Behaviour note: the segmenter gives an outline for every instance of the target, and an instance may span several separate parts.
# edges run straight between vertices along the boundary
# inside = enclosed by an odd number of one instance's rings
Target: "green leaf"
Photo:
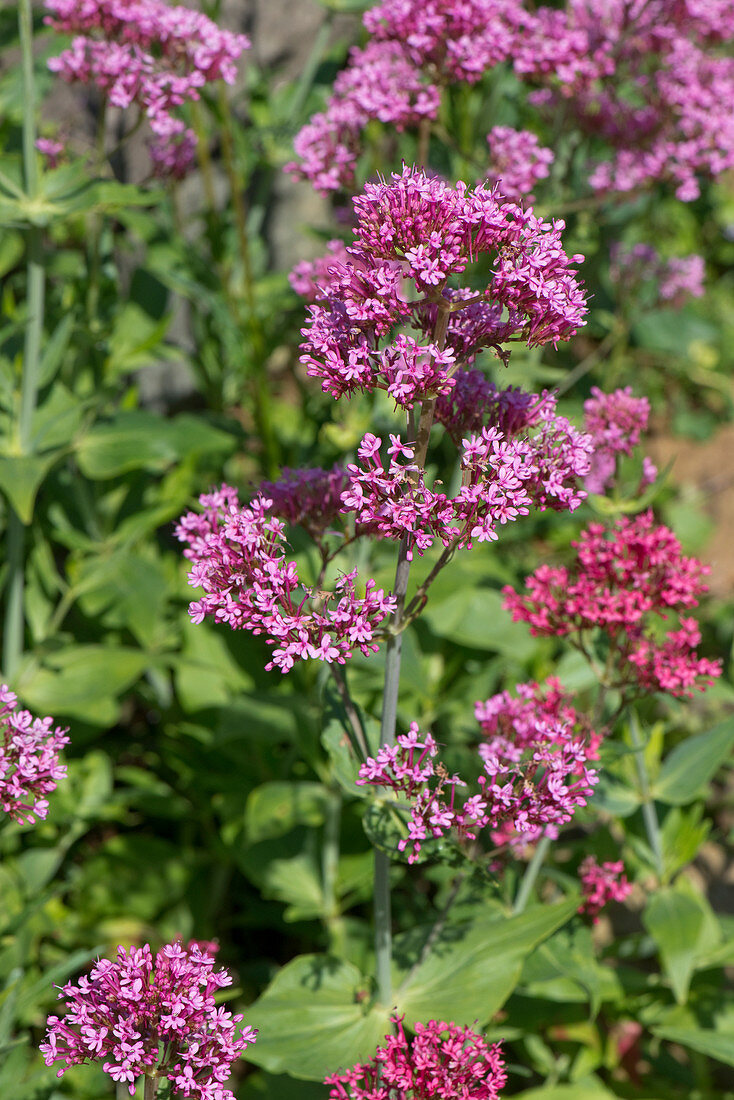
[[[29,525],[32,520],[36,497],[40,487],[48,472],[63,452],[58,450],[44,455],[0,455],[0,490],[4,493],[23,524]]]
[[[320,955],[304,955],[296,958],[283,967],[261,997],[248,1010],[247,1023],[259,1029],[258,1042],[248,1050],[248,1060],[272,1073],[287,1073],[299,1079],[319,1081],[327,1074],[369,1058],[390,1029],[388,1009],[370,1004],[369,983],[354,966],[336,958]]]
[[[614,1097],[614,1093],[609,1092],[597,1078],[588,1077],[573,1083],[533,1089],[522,1092],[518,1096],[524,1100],[603,1100]]]
[[[659,775],[652,789],[653,797],[657,800],[674,805],[683,805],[693,801],[702,794],[702,789],[713,776],[723,761],[729,756],[734,740],[734,719],[729,718],[706,733],[687,739],[675,748],[663,762]]]
[[[101,717],[107,722],[111,711],[113,722],[115,715],[114,699],[138,679],[150,661],[147,654],[136,649],[107,645],[71,645],[45,659],[45,667],[38,668],[21,686],[23,699],[35,710],[47,714],[71,716],[97,723]]]
[[[663,968],[671,984],[676,1000],[680,1004],[685,1003],[697,955],[702,946],[700,940],[706,924],[706,912],[696,898],[675,888],[662,889],[650,899],[643,915],[643,924],[657,944]]]
[[[247,841],[251,843],[280,836],[290,831],[297,825],[318,826],[323,823],[329,796],[327,788],[317,782],[284,782],[274,781],[263,784],[252,791],[248,797],[245,813],[245,826]]]
[[[734,1067],[734,1032],[721,1032],[710,1029],[663,1027],[653,1029],[655,1035],[661,1038],[687,1047],[729,1065]]]
[[[284,903],[287,907],[283,915],[285,921],[311,920],[325,915],[326,903],[322,887],[321,870],[317,857],[314,834],[305,834],[301,830],[292,832],[289,836],[260,841],[244,850],[236,852],[237,861],[244,872],[261,890],[263,897]]]
[[[397,975],[395,1000],[399,1011],[405,1013],[409,1021],[435,1019],[452,1020],[460,1024],[486,1023],[512,993],[519,979],[525,958],[536,946],[573,916],[578,907],[578,897],[550,906],[537,907],[518,916],[484,919],[458,924],[447,924],[439,934],[426,958],[413,971],[410,960],[420,956],[431,929],[412,930],[396,937],[394,943],[394,958],[407,957],[401,983]]]
[[[77,444],[77,455],[80,468],[87,477],[99,479],[111,478],[135,469],[162,470],[188,455],[199,453],[227,454],[234,448],[235,440],[228,434],[191,415],[184,415],[168,420],[149,412],[124,410],[108,423],[95,425]]]
[[[536,642],[522,624],[514,623],[509,612],[504,609],[501,592],[488,588],[477,588],[456,592],[449,598],[434,604],[429,603],[422,617],[436,636],[466,647],[509,654],[519,662],[528,658],[535,650]]]
[[[623,998],[623,990],[616,973],[607,966],[601,966],[597,961],[590,930],[584,927],[569,931],[563,929],[536,948],[528,958],[522,972],[523,991],[529,994],[554,1000],[578,1002],[580,998],[590,1003],[593,1015],[597,1015],[602,1002],[614,1002]],[[581,998],[577,994],[583,990]]]

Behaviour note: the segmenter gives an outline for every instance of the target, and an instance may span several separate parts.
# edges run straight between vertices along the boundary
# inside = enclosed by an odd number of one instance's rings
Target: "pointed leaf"
[[[24,525],[29,525],[32,521],[35,502],[38,491],[46,475],[63,452],[59,449],[43,455],[0,455],[0,488]]]
[[[262,996],[248,1009],[247,1023],[259,1029],[258,1042],[248,1050],[248,1060],[273,1073],[286,1073],[304,1080],[322,1080],[325,1075],[370,1057],[390,1028],[388,1010],[370,1004],[369,983],[354,966],[336,958],[318,955],[296,957],[280,971]]]
[[[710,1029],[663,1027],[653,1029],[655,1034],[661,1038],[687,1047],[729,1065],[734,1067],[734,1032],[721,1032]]]
[[[663,968],[670,982],[678,1004],[685,1003],[697,955],[702,945],[699,941],[706,924],[706,914],[703,908],[692,895],[670,888],[660,891],[651,898],[643,916],[643,924],[657,944]]]
[[[401,986],[397,980],[395,998],[399,1011],[405,1013],[409,1022],[436,1019],[452,1020],[458,1024],[486,1023],[512,993],[519,979],[524,960],[533,949],[574,915],[578,906],[578,897],[554,905],[538,907],[518,916],[494,918],[446,925],[433,943],[427,957],[412,971],[410,964],[410,956],[420,956],[431,929],[408,932],[396,937],[394,945],[395,957],[408,956]]]
[[[706,733],[687,739],[675,748],[664,761],[652,791],[654,799],[673,805],[685,805],[699,797],[705,784],[712,778],[723,761],[727,759],[734,744],[734,719],[729,718]]]

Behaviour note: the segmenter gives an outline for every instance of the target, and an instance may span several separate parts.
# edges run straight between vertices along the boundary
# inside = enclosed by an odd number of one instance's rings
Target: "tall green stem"
[[[155,1100],[157,1094],[159,1079],[157,1078],[146,1075],[144,1079],[144,1100]]]
[[[19,456],[30,454],[33,415],[36,407],[39,383],[40,357],[44,307],[44,276],[41,228],[30,225],[26,232],[27,258],[27,308],[19,416],[17,426],[16,452]],[[15,678],[23,651],[24,629],[24,561],[25,531],[23,522],[13,509],[9,507],[8,528],[8,567],[7,600],[3,645],[3,668],[7,679]],[[23,105],[23,155],[25,190],[30,200],[37,197],[39,184],[37,155],[36,151],[35,88],[33,64],[33,36],[31,0],[19,0],[18,13],[22,61]]]
[[[410,547],[408,539],[404,537],[399,548],[394,589],[396,607],[391,623],[391,632],[386,649],[386,662],[380,740],[382,744],[393,745],[395,740],[402,644],[402,631],[410,569],[409,551]],[[383,1005],[390,1006],[392,998],[391,967],[392,951],[390,884],[390,863],[388,855],[375,848],[374,913],[375,925],[376,980],[379,1000]],[[419,424],[414,443],[414,462],[417,478],[425,467],[436,399],[427,399],[422,402]],[[449,313],[448,304],[442,296],[438,302],[438,311],[434,334],[434,342],[441,351],[445,344]]]
[[[279,447],[273,425],[272,406],[266,370],[266,350],[265,337],[258,312],[255,291],[255,278],[253,269],[247,224],[246,183],[240,171],[235,153],[233,121],[228,96],[224,85],[220,85],[219,96],[219,109],[222,122],[221,131],[223,161],[229,184],[231,201],[234,211],[243,270],[244,295],[247,308],[246,322],[249,332],[253,356],[253,399],[255,422],[263,448],[265,469],[269,477],[276,477],[279,457]]]
[[[521,881],[513,908],[513,913],[517,915],[524,911],[541,868],[550,847],[550,837],[543,836],[538,843]]]
[[[630,717],[629,729],[633,746],[635,750],[634,755],[642,801],[642,814],[649,843],[652,850],[659,879],[663,879],[664,871],[664,858],[661,833],[650,786],[644,755],[644,746],[641,739],[637,716],[633,712]]]

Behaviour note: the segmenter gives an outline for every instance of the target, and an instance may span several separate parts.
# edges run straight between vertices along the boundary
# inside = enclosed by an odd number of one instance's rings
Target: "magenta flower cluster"
[[[532,190],[538,181],[548,177],[551,165],[555,158],[552,150],[541,145],[536,134],[529,131],[516,129],[506,126],[494,126],[487,136],[490,161],[487,176],[490,181],[497,184],[502,194],[508,198],[518,201],[535,202],[535,197]]]
[[[683,557],[679,541],[668,528],[655,524],[651,511],[633,518],[621,518],[610,532],[598,523],[590,524],[574,545],[578,555],[570,567],[542,564],[526,581],[526,594],[517,593],[509,585],[503,591],[514,620],[528,622],[534,635],[566,636],[589,657],[592,635],[601,630],[609,639],[608,677],[615,686],[666,692],[678,697],[692,694],[693,687],[702,690],[721,674],[721,662],[696,656],[700,633],[695,620],[681,613],[696,606],[707,588],[703,578],[709,570],[694,558]],[[680,627],[660,639],[660,627],[673,611],[679,613]]]
[[[514,751],[518,760],[524,751],[537,737],[537,723],[560,724],[581,730],[585,729],[584,722],[571,703],[571,694],[564,690],[558,678],[550,677],[542,686],[536,682],[517,684],[515,688],[516,696],[505,690],[475,704],[475,716],[479,724],[484,740],[479,747],[480,756],[499,750],[508,755]],[[589,739],[595,738],[596,734],[589,734]]]
[[[370,758],[361,766],[357,783],[390,789],[411,808],[407,837],[398,841],[401,852],[409,849],[409,863],[418,859],[422,844],[429,837],[438,838],[452,831],[458,840],[475,839],[479,831],[488,826],[496,843],[514,843],[519,835],[524,846],[544,835],[557,836],[558,827],[570,821],[577,807],[585,805],[599,777],[590,762],[596,755],[596,741],[574,732],[569,724],[545,720],[536,713],[529,723],[524,745],[504,736],[488,739],[480,748],[484,774],[477,781],[480,791],[458,804],[456,790],[467,785],[457,776],[450,776],[442,764],[434,762],[439,748],[429,733],[421,740],[417,724],[411,724],[408,734],[398,736],[395,746],[383,745],[375,758]]]
[[[579,868],[579,875],[582,892],[582,900],[578,912],[591,918],[596,924],[600,912],[612,901],[623,902],[633,889],[624,874],[624,865],[622,861],[598,863],[594,855],[588,855],[582,862]]]
[[[591,396],[584,404],[584,428],[593,441],[593,452],[591,458],[591,468],[585,482],[586,489],[591,493],[602,494],[614,483],[618,456],[632,454],[648,424],[650,405],[646,397],[634,397],[630,386],[606,394],[597,387],[592,387]],[[657,475],[657,468],[647,456],[643,462],[643,469],[640,488],[653,483]]]
[[[69,83],[94,84],[112,106],[125,109],[135,104],[147,115],[153,136],[149,151],[157,174],[179,178],[186,174],[192,163],[197,138],[175,111],[184,103],[200,98],[200,90],[207,84],[220,79],[232,84],[236,77],[236,61],[251,44],[246,36],[222,30],[200,12],[181,6],[172,7],[161,0],[45,0],[48,24],[61,33],[74,35],[71,46],[49,62],[49,68]]]
[[[389,465],[385,467],[379,453],[383,440],[369,433],[358,447],[359,464],[348,464],[349,484],[342,497],[344,510],[353,511],[358,525],[388,539],[407,538],[409,559],[416,548],[420,555],[438,539],[446,546],[471,547],[472,543],[497,540],[497,528],[529,513],[531,506],[574,510],[586,495],[576,483],[589,469],[589,445],[585,437],[573,431],[563,417],[556,421],[551,414],[537,435],[506,440],[496,428],[482,428],[481,432],[462,440],[461,485],[454,497],[427,485],[423,472],[414,464],[414,449],[393,435],[388,449]]]
[[[578,255],[568,257],[560,244],[564,222],[545,223],[481,185],[471,190],[460,182],[454,188],[407,166],[389,182],[369,183],[353,203],[357,217],[354,246],[347,248],[348,259],[326,264],[327,273],[303,333],[302,360],[310,376],[320,378],[323,390],[337,398],[359,391],[386,390],[399,405],[409,409],[414,402],[451,391],[455,371],[481,348],[520,338],[533,346],[568,338],[584,323],[585,299],[573,266],[584,258]],[[448,279],[464,273],[469,263],[487,252],[494,256],[489,285],[481,292],[448,290]],[[423,343],[404,333],[392,334],[393,327],[411,322],[424,332],[433,326],[433,333]],[[447,314],[447,330],[439,342],[432,338],[439,310]],[[421,297],[409,303],[404,292],[405,281],[411,282]]]
[[[417,1021],[413,1026],[415,1034],[411,1040],[406,1036],[403,1024],[405,1018],[397,1016],[393,1018],[397,1034],[385,1036],[385,1046],[378,1046],[373,1058],[346,1071],[327,1076],[324,1083],[331,1086],[329,1100],[409,1100],[496,1100],[507,1080],[499,1044],[488,1045],[482,1036],[470,1028],[432,1020],[425,1025]]]
[[[518,78],[532,87],[528,102],[547,114],[570,113],[580,131],[605,140],[610,152],[591,171],[590,184],[598,190],[630,191],[663,179],[671,181],[680,200],[689,201],[698,195],[700,175],[717,176],[734,165],[734,121],[726,106],[734,97],[734,63],[730,47],[734,32],[734,14],[726,0],[706,4],[660,0],[568,0],[562,9],[541,5],[534,10],[514,0],[398,0],[384,0],[364,14],[364,24],[372,37],[365,50],[352,51],[347,68],[340,75],[324,112],[314,117],[295,142],[300,163],[287,166],[325,192],[352,187],[367,123],[374,118],[403,129],[437,119],[442,89],[450,84],[475,82],[500,63],[510,61]],[[547,159],[514,133],[499,133],[491,144],[491,158],[505,163],[502,173],[489,166],[494,176],[502,174],[510,191],[541,178]]]
[[[19,823],[32,823],[47,816],[49,803],[45,796],[56,788],[58,782],[66,776],[67,767],[59,762],[59,753],[69,741],[65,729],[54,727],[52,717],[35,718],[28,710],[17,710],[17,697],[4,683],[0,687],[0,809]]]
[[[215,1005],[216,992],[232,983],[227,970],[214,970],[215,959],[194,944],[187,948],[174,942],[161,948],[153,959],[150,947],[118,949],[116,960],[100,959],[87,976],[62,987],[58,997],[66,1002],[65,1016],[49,1016],[47,1038],[40,1048],[49,1067],[61,1061],[60,1077],[70,1066],[97,1061],[115,1082],[125,1083],[133,1097],[137,1078],[143,1075],[169,1080],[176,1094],[201,1100],[235,1100],[227,1085],[233,1064],[256,1038],[257,1032],[249,1027],[237,1028],[243,1018]]]
[[[635,297],[645,285],[654,287],[655,297],[651,304],[669,303],[674,307],[680,307],[688,297],[700,297],[704,295],[705,265],[703,257],[696,254],[665,259],[650,245],[641,243],[626,248],[615,244],[611,250],[610,277],[613,283],[620,287],[625,297]]]
[[[246,507],[240,506],[236,490],[224,485],[217,491],[199,498],[204,512],[184,514],[175,532],[180,541],[189,544],[183,555],[192,563],[188,583],[204,589],[204,597],[190,605],[191,618],[197,623],[209,616],[232,627],[264,635],[267,643],[275,648],[267,670],[276,667],[287,673],[296,661],[312,659],[343,664],[356,647],[366,654],[376,651],[375,632],[394,608],[394,601],[369,579],[363,596],[356,593],[356,571],[340,576],[333,593],[316,591],[301,582],[295,562],[287,559],[284,548],[285,525],[270,513],[271,500],[259,495]]]
[[[294,150],[299,161],[290,162],[284,167],[296,177],[309,179],[320,193],[327,194],[353,184],[357,159],[360,155],[364,128],[372,118],[391,124],[399,131],[418,125],[422,119],[436,119],[440,98],[438,89],[423,77],[407,57],[399,44],[390,42],[370,42],[365,49],[354,48],[350,51],[348,67],[341,72],[334,83],[332,95],[325,111],[317,113],[299,133],[294,142]]]

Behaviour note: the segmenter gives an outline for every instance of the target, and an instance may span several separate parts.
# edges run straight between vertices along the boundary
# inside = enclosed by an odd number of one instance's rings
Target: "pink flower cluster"
[[[734,97],[734,60],[731,54],[734,17],[727,1],[704,4],[683,0],[568,0],[563,8],[540,6],[535,10],[514,0],[384,0],[365,13],[364,23],[372,37],[365,50],[353,50],[324,113],[315,116],[295,141],[300,163],[287,166],[325,192],[352,186],[366,124],[374,118],[403,129],[437,117],[441,90],[448,84],[475,82],[501,62],[511,60],[519,80],[538,86],[528,101],[547,112],[570,111],[580,131],[605,140],[611,151],[593,170],[590,183],[599,190],[628,191],[669,179],[680,199],[687,202],[699,195],[699,175],[719,175],[734,165],[734,119],[726,106]],[[521,139],[499,132],[493,155],[508,163],[501,173],[508,189],[542,178],[540,167],[548,153],[521,147]]]
[[[572,705],[570,692],[565,691],[557,678],[551,677],[541,686],[535,682],[516,684],[516,696],[512,696],[509,691],[503,691],[475,704],[475,715],[485,739],[479,747],[480,756],[498,749],[508,754],[514,750],[518,759],[537,736],[537,723],[558,724],[583,729],[583,720]]]
[[[538,105],[556,110],[571,109],[581,129],[604,138],[614,151],[590,176],[591,185],[599,190],[630,191],[667,179],[674,185],[678,199],[689,202],[699,194],[698,175],[717,175],[734,165],[734,120],[725,105],[734,99],[734,58],[725,50],[734,35],[734,15],[730,5],[710,5],[659,0],[568,0],[564,11],[542,6],[527,19],[513,58],[516,71],[522,77],[538,80],[546,87],[529,98]]]
[[[366,29],[379,41],[389,41],[402,45],[408,58],[420,70],[427,72],[439,84],[462,81],[473,84],[489,69],[509,58],[514,47],[515,33],[524,21],[521,5],[514,0],[416,0],[383,0],[366,12],[363,19]]]
[[[45,0],[48,24],[61,33],[74,35],[71,46],[49,62],[49,68],[70,83],[94,84],[113,106],[125,109],[136,103],[147,115],[153,135],[150,153],[157,173],[181,178],[191,166],[196,142],[195,135],[174,112],[185,102],[199,99],[202,86],[217,80],[234,83],[237,59],[251,45],[246,36],[223,31],[200,12],[181,6],[172,7],[161,0]]]
[[[697,657],[695,650],[701,634],[694,619],[680,614],[680,628],[660,640],[660,620],[666,620],[672,611],[681,612],[697,606],[701,595],[707,590],[703,578],[709,570],[695,559],[682,556],[679,542],[669,529],[655,524],[651,511],[633,518],[622,517],[610,532],[598,523],[590,524],[576,544],[577,558],[570,567],[542,565],[526,580],[527,594],[516,593],[509,585],[503,591],[514,620],[528,622],[534,635],[568,636],[588,655],[589,634],[602,630],[611,644],[610,661],[615,662],[609,673],[616,687],[636,686],[648,691],[663,691],[679,697],[692,694],[693,687],[702,690],[721,674],[721,662]]]
[[[572,735],[582,747],[587,760],[597,760],[601,735],[590,729],[586,720],[572,707],[570,694],[564,690],[557,678],[549,678],[542,687],[536,682],[516,684],[516,697],[506,691],[496,694],[485,701],[476,703],[474,712],[484,738],[477,750],[483,759],[498,757],[518,763],[538,739],[538,729],[561,729]],[[511,821],[502,823],[493,833],[493,840],[498,847],[509,846],[513,850],[523,849],[544,834],[553,837],[557,836],[557,827],[552,824],[518,833]]]
[[[626,248],[617,244],[611,249],[610,277],[613,283],[620,287],[626,297],[635,297],[646,283],[655,287],[656,299],[651,304],[657,301],[680,307],[688,297],[700,297],[704,295],[705,264],[702,256],[696,254],[664,260],[652,246],[642,243]]]
[[[338,521],[342,510],[342,495],[349,485],[348,473],[337,464],[330,471],[317,467],[294,470],[283,467],[281,478],[276,482],[261,481],[258,494],[270,500],[269,510],[272,515],[283,519],[290,524],[302,526],[317,544],[321,544],[325,536]]]
[[[490,166],[486,176],[492,182],[497,183],[502,194],[517,201],[534,202],[533,188],[538,181],[548,177],[554,155],[551,149],[542,146],[534,133],[505,126],[495,126],[487,136],[490,160]]]
[[[457,805],[455,788],[467,785],[457,776],[450,777],[443,765],[433,763],[439,748],[429,733],[421,741],[417,724],[412,723],[408,734],[398,736],[396,746],[382,746],[375,758],[370,758],[361,766],[357,783],[385,787],[408,801],[411,813],[407,837],[398,842],[401,852],[410,846],[409,863],[416,860],[426,837],[438,838],[453,830],[458,839],[474,839],[479,831],[489,825],[496,843],[513,843],[519,833],[525,845],[545,834],[557,837],[558,826],[570,821],[577,807],[585,805],[599,776],[589,762],[596,756],[596,742],[576,733],[566,723],[537,717],[530,719],[524,745],[499,735],[487,740],[480,748],[484,774],[477,779],[481,791]]]
[[[408,828],[408,837],[399,840],[398,849],[403,852],[410,844],[409,863],[418,859],[422,843],[429,835],[435,838],[442,836],[450,830],[454,830],[459,838],[475,839],[477,831],[487,824],[486,805],[480,794],[466,800],[461,807],[455,804],[456,788],[467,786],[458,776],[449,776],[443,765],[433,763],[439,748],[429,732],[421,741],[417,723],[411,723],[408,734],[398,735],[395,746],[383,745],[375,758],[370,758],[360,767],[357,785],[369,785],[385,787],[404,797],[410,804],[411,816]]]
[[[369,184],[353,202],[357,218],[355,247],[347,248],[348,260],[327,265],[327,280],[311,309],[301,356],[310,376],[321,378],[323,390],[338,398],[361,390],[386,389],[398,404],[409,408],[416,400],[450,391],[462,354],[472,358],[480,347],[523,338],[530,347],[569,338],[582,324],[587,305],[573,267],[583,256],[568,257],[560,245],[564,222],[545,223],[483,186],[469,190],[461,181],[454,188],[407,166],[390,181]],[[483,293],[445,291],[448,279],[465,271],[469,263],[486,252],[494,255],[489,285]],[[418,341],[405,334],[391,335],[392,328],[411,319],[424,331],[434,323],[440,309],[449,315],[445,344]],[[402,286],[409,279],[422,297],[411,303],[406,300]]]
[[[480,542],[498,539],[496,528],[529,513],[531,506],[574,510],[586,496],[576,483],[588,470],[589,448],[585,437],[570,429],[563,417],[543,421],[536,437],[507,439],[495,428],[483,428],[480,433],[462,440],[461,486],[454,497],[428,487],[423,472],[413,463],[414,450],[394,435],[388,448],[389,465],[386,469],[379,454],[382,439],[368,433],[357,450],[361,464],[348,465],[350,482],[342,496],[343,510],[354,512],[357,524],[387,539],[409,538],[409,557],[416,548],[420,555],[438,539],[446,546],[470,547],[474,539]]]
[[[59,752],[69,741],[65,730],[58,727],[52,730],[53,718],[34,718],[29,711],[16,709],[17,696],[3,683],[0,687],[0,808],[18,823],[33,823],[48,816],[48,801],[44,796],[55,789],[58,782],[66,776],[67,767],[59,762]]]
[[[301,162],[291,162],[284,167],[296,177],[308,179],[320,193],[324,194],[350,187],[354,181],[356,163],[360,153],[364,128],[372,118],[394,125],[398,131],[417,124],[424,118],[436,119],[440,93],[410,61],[399,43],[373,41],[364,49],[354,48],[350,53],[349,64],[336,79],[331,97],[325,111],[315,114],[294,140],[294,150]]]
[[[295,292],[309,302],[313,302],[325,296],[325,288],[330,285],[330,275],[332,267],[336,264],[341,265],[336,269],[338,274],[343,265],[349,263],[350,257],[347,247],[341,239],[334,239],[327,242],[327,251],[325,255],[312,260],[303,260],[296,264],[289,275],[289,281]]]
[[[204,597],[190,605],[189,612],[194,622],[201,622],[206,617],[265,636],[267,643],[275,648],[267,670],[276,667],[287,673],[296,661],[312,659],[343,663],[356,647],[366,654],[376,651],[375,631],[393,610],[395,601],[369,579],[363,597],[356,594],[356,571],[342,576],[335,585],[336,593],[316,591],[300,581],[295,562],[286,559],[284,548],[284,523],[270,514],[271,501],[258,495],[248,507],[240,507],[236,490],[224,484],[218,491],[199,497],[204,512],[183,515],[175,532],[180,541],[189,544],[183,555],[192,562],[188,583],[204,589]]]
[[[408,1040],[403,1027],[404,1017],[396,1016],[392,1018],[398,1034],[385,1036],[385,1045],[377,1048],[375,1055],[370,1061],[325,1077],[325,1084],[330,1085],[329,1100],[387,1100],[388,1096],[397,1100],[406,1100],[410,1097],[422,1100],[496,1100],[506,1080],[499,1044],[488,1046],[483,1037],[468,1027],[460,1027],[453,1023],[430,1021],[426,1024],[415,1022],[413,1040]]]
[[[606,394],[597,387],[592,387],[591,396],[584,404],[584,428],[593,441],[593,453],[591,459],[591,468],[584,485],[590,493],[602,494],[614,483],[618,455],[631,455],[634,448],[639,444],[641,433],[646,430],[650,411],[649,400],[645,397],[635,398],[630,386]],[[657,469],[650,459],[646,458],[643,465],[642,486],[653,483],[657,475]]]
[[[214,958],[193,945],[188,948],[174,942],[161,948],[154,960],[149,945],[127,951],[119,946],[116,960],[99,959],[88,976],[62,987],[58,997],[67,1002],[65,1016],[49,1016],[47,1037],[40,1048],[49,1067],[61,1061],[60,1077],[69,1066],[98,1061],[114,1081],[127,1083],[130,1095],[134,1097],[137,1078],[144,1074],[169,1080],[177,1094],[202,1100],[235,1100],[232,1092],[226,1087],[232,1065],[255,1040],[257,1032],[249,1027],[236,1029],[242,1018],[215,1006],[216,991],[231,984],[231,976],[224,970],[214,971]]]
[[[622,861],[598,863],[594,856],[590,855],[583,860],[579,868],[579,874],[583,898],[578,912],[589,917],[596,923],[600,912],[612,901],[623,902],[633,889],[624,874],[624,865]]]

